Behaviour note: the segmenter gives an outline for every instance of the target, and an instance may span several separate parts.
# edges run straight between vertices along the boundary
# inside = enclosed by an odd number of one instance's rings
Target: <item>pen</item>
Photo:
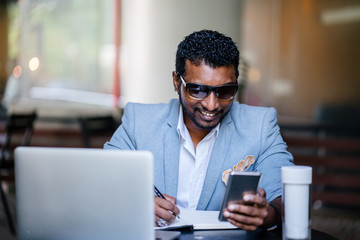
[[[163,199],[166,199],[162,194],[157,188],[154,184],[154,190],[157,196]]]
[[[166,199],[163,195],[157,188],[154,184],[154,190],[157,196],[161,198],[166,200]],[[168,211],[170,212],[178,218],[180,219],[180,217],[175,215],[172,211]]]

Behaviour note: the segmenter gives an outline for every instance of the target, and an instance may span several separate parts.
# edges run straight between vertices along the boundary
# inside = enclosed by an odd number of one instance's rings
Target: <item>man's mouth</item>
[[[212,117],[216,115],[216,113],[212,113],[199,110],[201,114],[207,116],[208,117]]]

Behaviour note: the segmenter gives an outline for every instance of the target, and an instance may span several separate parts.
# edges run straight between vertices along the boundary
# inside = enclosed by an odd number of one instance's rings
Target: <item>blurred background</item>
[[[264,1],[228,0],[222,1],[210,0],[186,1],[145,0],[123,1],[106,0],[102,1],[13,0],[3,1],[1,9],[0,92],[6,104],[24,104],[30,101],[38,108],[39,99],[77,102],[111,107],[115,105],[122,108],[127,101],[146,102],[166,102],[175,96],[172,86],[171,73],[174,69],[175,54],[178,43],[191,32],[203,29],[213,29],[232,37],[240,49],[243,65],[241,83],[244,87],[239,100],[247,104],[276,107],[280,116],[299,121],[313,121],[319,119],[318,112],[326,106],[355,108],[360,106],[360,71],[358,71],[360,59],[360,2],[353,0],[286,1],[276,0]],[[10,83],[11,79],[19,83]]]
[[[37,115],[30,123],[31,137],[26,145],[46,146],[101,147],[121,121],[122,110],[127,102],[155,103],[168,101],[176,96],[173,89],[171,73],[175,68],[175,54],[178,43],[191,32],[203,29],[217,30],[229,36],[236,42],[241,54],[238,101],[255,106],[271,106],[276,108],[283,135],[288,144],[297,164],[311,165],[314,169],[314,191],[320,194],[313,196],[314,222],[317,229],[326,231],[342,239],[353,239],[355,229],[359,229],[360,203],[360,136],[359,132],[360,112],[360,0],[195,0],[75,0],[0,0],[0,88],[2,131],[8,135],[10,116],[33,114]],[[6,143],[8,153],[2,162],[2,185],[10,200],[10,212],[15,213],[14,190],[10,180],[14,178],[13,172],[4,166],[11,162],[8,158],[13,148],[22,143]],[[92,133],[101,133],[91,146],[87,140]],[[93,129],[90,124],[92,120],[101,122],[103,128]],[[3,215],[3,221],[6,228],[7,220]]]

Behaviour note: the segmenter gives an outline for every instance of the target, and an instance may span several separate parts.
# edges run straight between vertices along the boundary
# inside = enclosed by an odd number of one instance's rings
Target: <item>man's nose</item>
[[[210,111],[213,111],[217,109],[219,104],[218,99],[215,95],[215,94],[212,90],[209,95],[204,99],[203,98],[202,103],[203,107]]]

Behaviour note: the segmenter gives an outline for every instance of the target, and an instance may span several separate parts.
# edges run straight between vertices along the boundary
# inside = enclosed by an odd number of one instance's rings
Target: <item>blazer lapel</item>
[[[172,109],[169,118],[167,131],[165,132],[163,144],[164,154],[164,177],[165,193],[176,198],[177,192],[178,181],[179,163],[179,137],[177,131],[177,127],[179,112],[179,106],[178,102],[175,102],[172,107]]]
[[[176,198],[178,181],[179,158],[179,137],[175,134],[172,133],[174,129],[170,129],[166,134],[164,138],[164,175],[165,187],[165,191],[167,194]]]
[[[230,146],[232,135],[231,126],[231,120],[228,115],[223,121],[220,127],[220,131],[213,148],[208,167],[201,195],[197,206],[197,210],[205,210],[209,202],[217,184],[223,173],[221,173],[223,164],[226,158],[227,153]]]

